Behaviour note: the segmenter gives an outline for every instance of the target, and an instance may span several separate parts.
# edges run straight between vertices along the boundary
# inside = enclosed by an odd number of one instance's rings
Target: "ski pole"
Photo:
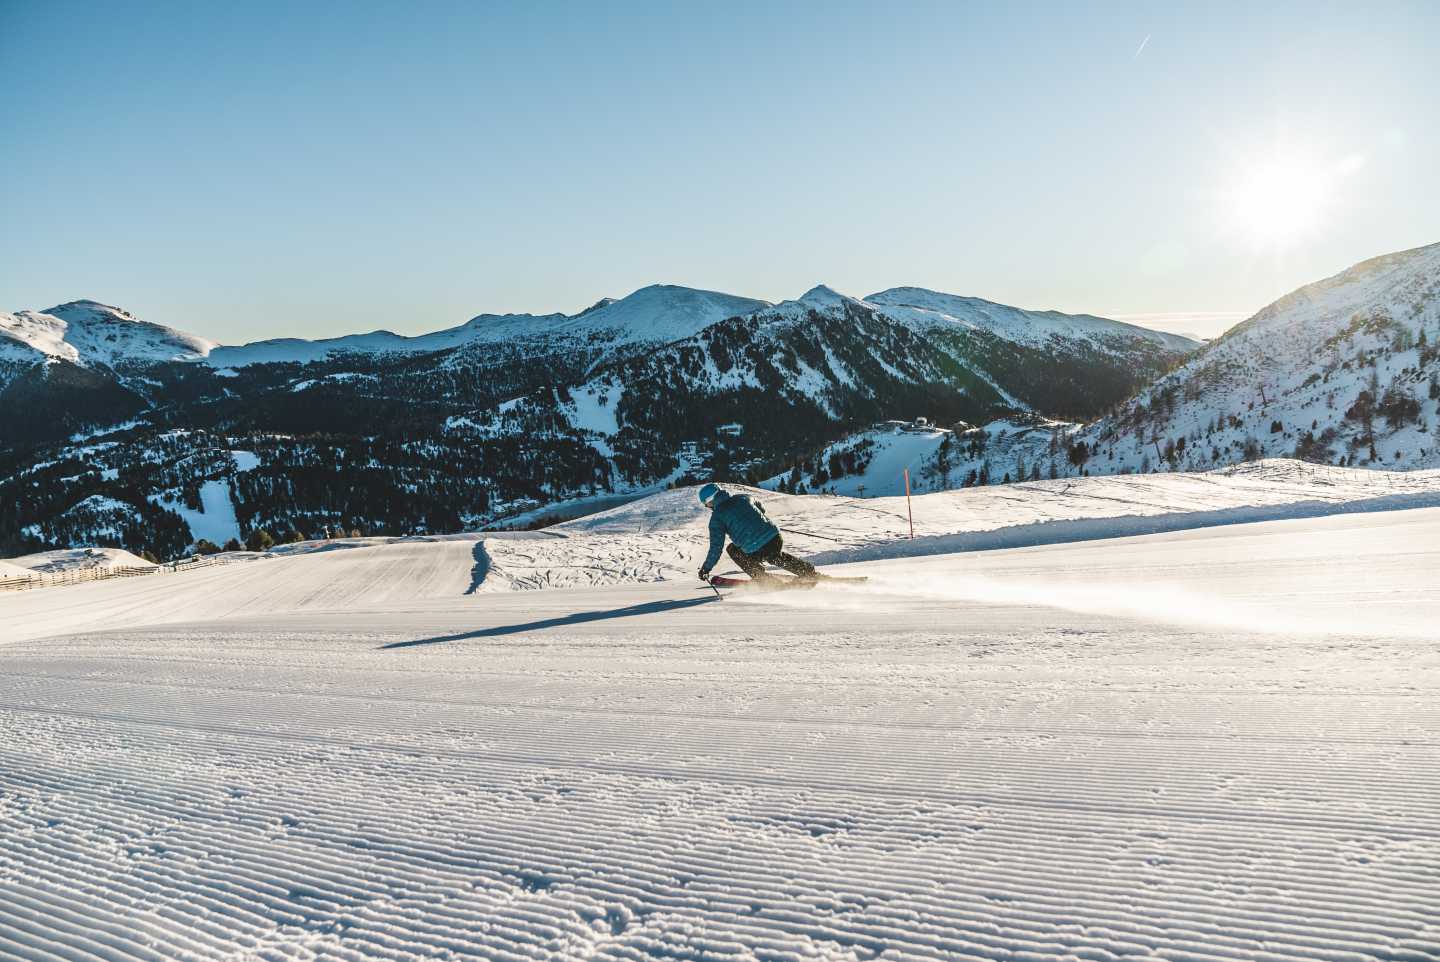
[[[810,532],[786,527],[779,529],[785,533],[792,534],[840,543],[843,543],[841,539],[820,535]]]

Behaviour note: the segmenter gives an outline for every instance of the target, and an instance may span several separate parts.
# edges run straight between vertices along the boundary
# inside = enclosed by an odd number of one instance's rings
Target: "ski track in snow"
[[[428,538],[223,566],[189,575],[97,583],[0,598],[7,627],[93,604],[111,611],[105,626],[0,647],[0,958],[21,960],[402,959],[992,960],[996,959],[1419,960],[1440,958],[1440,650],[1440,509],[1354,514],[1003,551],[868,562],[869,587],[717,599],[688,583],[464,594],[481,549],[495,556],[493,577],[539,579],[545,551],[568,547],[576,567],[634,549],[624,508],[562,527],[571,537]],[[156,587],[202,601],[166,609]],[[187,619],[114,628],[125,618]]]

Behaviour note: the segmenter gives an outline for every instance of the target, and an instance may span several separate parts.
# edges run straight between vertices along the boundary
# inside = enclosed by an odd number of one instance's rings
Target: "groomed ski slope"
[[[92,630],[11,643],[0,650],[0,958],[33,960],[350,959],[920,959],[1425,960],[1440,956],[1440,656],[1440,508],[1364,512],[995,551],[880,560],[837,569],[872,576],[868,587],[719,599],[692,582],[637,583],[543,591],[473,591],[465,538],[327,551],[171,577],[171,593],[198,591],[203,580],[287,569],[296,598],[307,589],[352,602],[289,609],[239,601],[183,622]],[[431,580],[455,592],[404,598],[357,559],[395,550],[444,558]],[[46,594],[79,608],[127,585],[139,605],[162,575],[0,597],[0,621]],[[516,550],[563,540],[535,536],[507,542]]]

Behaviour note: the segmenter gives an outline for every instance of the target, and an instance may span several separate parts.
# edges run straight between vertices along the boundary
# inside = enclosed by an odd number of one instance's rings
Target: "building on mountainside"
[[[942,427],[932,422],[928,417],[920,416],[910,420],[892,419],[876,422],[869,428],[872,432],[897,434],[904,433],[916,433],[927,434],[935,432],[947,432],[952,429]],[[969,426],[967,422],[959,421],[958,424]]]

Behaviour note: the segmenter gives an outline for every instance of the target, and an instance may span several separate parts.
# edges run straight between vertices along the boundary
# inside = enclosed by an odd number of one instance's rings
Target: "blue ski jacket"
[[[740,549],[748,554],[757,551],[779,535],[779,530],[766,516],[763,506],[746,494],[733,495],[722,489],[712,503],[712,513],[709,523],[709,551],[702,567],[708,571],[718,562],[727,535]]]

